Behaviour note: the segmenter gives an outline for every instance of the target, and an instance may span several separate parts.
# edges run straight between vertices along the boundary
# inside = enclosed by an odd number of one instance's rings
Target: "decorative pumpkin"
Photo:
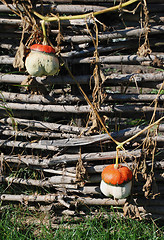
[[[102,174],[102,178],[101,182],[100,187],[101,192],[106,196],[109,197],[113,196],[114,198],[119,199],[125,198],[130,195],[132,184],[132,172],[128,167],[120,165],[120,163],[117,167],[115,164],[113,164],[108,166],[103,170]]]
[[[25,61],[25,65],[27,70],[30,75],[35,76],[41,77],[42,76],[54,75],[58,73],[59,69],[59,63],[58,59],[55,55],[55,49],[50,46],[46,45],[39,44],[35,44],[30,47],[31,51],[27,57]]]

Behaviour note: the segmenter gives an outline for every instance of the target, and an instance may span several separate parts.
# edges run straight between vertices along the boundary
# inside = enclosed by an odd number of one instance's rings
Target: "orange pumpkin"
[[[132,180],[132,172],[128,167],[120,165],[119,164],[117,169],[115,164],[113,164],[108,166],[103,170],[102,175],[102,180],[100,186],[100,188],[102,192],[105,196],[112,196],[115,198],[119,199],[127,197],[130,193],[131,192]]]
[[[118,184],[119,185],[132,180],[132,172],[128,167],[120,165],[118,165],[118,168],[115,168],[115,164],[113,164],[108,166],[103,170],[102,174],[102,178],[106,183],[116,185]]]

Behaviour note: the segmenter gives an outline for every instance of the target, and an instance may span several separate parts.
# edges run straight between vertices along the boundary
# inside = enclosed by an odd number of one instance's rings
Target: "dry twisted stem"
[[[154,129],[148,129],[146,136],[144,140],[142,150],[143,148],[143,157],[142,161],[137,163],[137,167],[135,169],[135,176],[137,180],[137,174],[140,173],[141,173],[146,182],[145,183],[144,187],[143,185],[143,190],[146,198],[150,197],[155,198],[158,193],[158,189],[154,175],[154,161],[156,149],[157,142],[154,140],[158,133],[158,124],[157,127]],[[154,106],[154,111],[151,119],[149,125],[153,124],[155,121],[156,111],[158,104],[158,99],[164,84],[164,81],[159,90],[155,100],[154,100],[152,104],[155,103]],[[147,166],[147,161],[146,163],[147,156],[151,156],[152,162],[152,166],[150,172]]]
[[[145,57],[150,54],[151,54],[152,50],[151,51],[148,37],[148,34],[150,30],[148,29],[150,28],[149,21],[149,15],[148,17],[149,12],[147,7],[147,3],[146,0],[143,0],[143,9],[145,18],[144,21],[144,30],[145,40],[143,44],[138,48],[138,53],[137,51],[138,56]]]
[[[96,34],[96,38],[95,40],[92,34],[86,20],[86,27],[90,35],[95,49],[93,57],[96,60],[92,63],[96,65],[95,66],[93,72],[93,74],[90,79],[90,89],[91,87],[92,77],[94,80],[94,87],[92,93],[92,97],[93,101],[92,103],[97,111],[100,107],[100,104],[102,104],[104,100],[104,95],[102,89],[102,83],[103,81],[101,77],[99,62],[98,45],[98,30],[97,21],[93,15],[93,13],[90,17],[93,19],[95,34]],[[92,121],[92,126],[90,130],[90,132],[94,129],[98,127],[97,117],[95,113],[92,111],[90,118]]]

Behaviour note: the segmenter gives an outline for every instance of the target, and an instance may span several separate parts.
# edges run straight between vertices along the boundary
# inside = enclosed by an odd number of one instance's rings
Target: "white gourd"
[[[109,197],[113,196],[116,199],[122,199],[128,197],[130,194],[132,185],[132,181],[129,182],[124,184],[125,185],[120,186],[118,185],[116,186],[105,183],[103,180],[101,180],[100,187],[101,192],[106,196]]]
[[[59,63],[58,59],[54,54],[50,53],[46,53],[32,50],[28,56],[27,57],[25,63],[26,68],[29,74],[33,76],[39,76],[37,77],[45,76],[54,75],[58,73],[59,69]]]

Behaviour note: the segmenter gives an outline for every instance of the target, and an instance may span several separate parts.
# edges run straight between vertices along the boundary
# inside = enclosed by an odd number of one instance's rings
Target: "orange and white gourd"
[[[100,189],[103,194],[108,197],[114,196],[113,197],[116,199],[120,199],[128,197],[130,195],[132,184],[132,172],[128,167],[120,165],[116,166],[117,165],[113,164],[108,166],[103,170],[102,175],[102,179],[100,185]]]
[[[27,70],[30,75],[39,77],[44,76],[54,75],[58,73],[59,69],[59,63],[58,59],[55,55],[55,49],[50,46],[46,45],[39,44],[35,44],[30,47],[31,51],[27,57],[25,61],[25,65]]]

